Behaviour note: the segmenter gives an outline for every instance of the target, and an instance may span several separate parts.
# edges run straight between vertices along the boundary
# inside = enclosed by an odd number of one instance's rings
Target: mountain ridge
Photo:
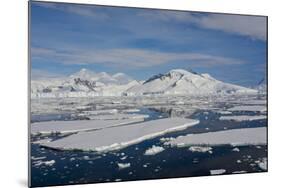
[[[256,93],[256,90],[232,84],[227,83],[217,80],[207,73],[201,74],[195,72],[182,69],[173,69],[163,74],[161,73],[153,76],[143,82],[135,80],[123,73],[118,73],[111,75],[105,72],[98,73],[85,69],[81,69],[81,70],[64,79],[50,82],[38,81],[32,81],[31,93],[33,98],[40,97],[65,97],[110,96],[131,96],[154,95],[209,95],[232,94],[252,94]]]

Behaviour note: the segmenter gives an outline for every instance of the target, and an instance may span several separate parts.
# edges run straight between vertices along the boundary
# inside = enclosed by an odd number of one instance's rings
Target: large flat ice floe
[[[91,120],[113,120],[130,119],[142,119],[147,118],[150,116],[146,114],[114,114],[112,115],[99,115],[85,116],[87,117]]]
[[[267,107],[263,105],[262,106],[258,105],[252,105],[246,106],[247,105],[243,106],[237,106],[227,109],[229,111],[244,111],[259,112],[263,112],[267,111]]]
[[[262,127],[258,128],[251,128],[235,129],[223,131],[212,132],[196,134],[191,134],[184,136],[180,136],[173,140],[166,142],[165,145],[169,145],[179,147],[189,146],[196,145],[208,145],[212,146],[217,145],[236,145],[234,146],[243,145],[263,145],[267,143],[267,128],[265,127]]]
[[[42,144],[42,146],[63,150],[76,150],[93,151],[102,152],[121,149],[126,147],[143,141],[149,139],[166,134],[166,133],[185,129],[186,128],[198,124],[199,120],[188,119],[184,118],[164,118],[166,119],[161,119],[139,123],[134,124],[127,126],[123,126],[115,127],[88,132],[80,132],[76,134],[51,142]]]
[[[42,134],[63,133],[70,133],[82,131],[96,130],[111,127],[134,123],[143,121],[143,118],[136,118],[134,119],[111,120],[86,120],[66,121],[52,121],[33,123],[31,125],[31,134]]]
[[[222,116],[218,119],[223,120],[228,120],[240,122],[241,121],[251,121],[258,120],[262,120],[267,118],[268,117],[263,115],[257,116],[253,116],[241,115],[239,116]]]

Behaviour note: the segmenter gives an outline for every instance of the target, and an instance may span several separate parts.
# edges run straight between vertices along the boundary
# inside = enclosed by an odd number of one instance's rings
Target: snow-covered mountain
[[[257,90],[259,90],[257,91],[261,94],[266,94],[267,92],[267,79],[263,78],[258,84],[258,85],[253,88]]]
[[[33,98],[44,97],[75,97],[110,96],[128,96],[151,95],[207,95],[230,94],[252,94],[257,93],[257,90],[247,88],[222,82],[212,77],[208,74],[199,74],[195,72],[181,69],[174,69],[165,74],[156,75],[143,82],[136,81],[123,73],[119,73],[111,75],[104,72],[96,73],[86,69],[81,69],[80,71],[69,76],[70,77],[48,80],[32,80],[31,85],[31,95]]]
[[[140,84],[137,81],[122,73],[118,73],[114,75],[111,75],[104,72],[98,73],[85,69],[81,69],[80,71],[73,74],[68,77],[64,78],[60,78],[48,80],[31,80],[31,95],[33,98],[42,97],[76,97],[99,96],[109,96],[122,95],[124,91],[135,85]]]
[[[182,69],[174,69],[165,74],[161,74],[153,76],[142,84],[134,86],[126,91],[126,95],[144,95],[157,94],[180,95],[205,95],[228,94],[237,94],[252,93],[256,93],[256,90],[247,88],[232,84],[225,83],[215,79],[208,74],[199,74],[195,72],[191,71],[187,71]]]
[[[126,84],[132,81],[133,81],[133,79],[127,75],[126,75],[123,73],[118,73],[111,76],[105,72],[96,73],[94,72],[83,68],[78,72],[71,75],[70,74],[70,78],[76,79],[78,78],[82,80],[85,80],[99,82],[105,84]]]

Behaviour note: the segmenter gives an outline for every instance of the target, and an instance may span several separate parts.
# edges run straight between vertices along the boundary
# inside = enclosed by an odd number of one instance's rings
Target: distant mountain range
[[[174,69],[164,74],[155,75],[145,81],[137,81],[123,73],[119,73],[111,75],[104,72],[96,73],[86,69],[81,69],[80,71],[64,78],[40,80],[31,80],[31,98],[50,97],[82,97],[105,96],[130,96],[153,95],[214,95],[237,94],[253,94],[257,93],[257,90],[227,83],[217,80],[208,74],[200,74],[193,71],[189,71],[181,69]]]

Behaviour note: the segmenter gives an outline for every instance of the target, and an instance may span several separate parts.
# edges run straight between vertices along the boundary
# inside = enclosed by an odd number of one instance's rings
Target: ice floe
[[[232,174],[236,174],[247,173],[247,171],[236,171],[232,172]]]
[[[32,156],[31,159],[35,161],[36,160],[42,160],[46,158],[47,157],[36,157]]]
[[[200,152],[204,153],[207,152],[212,153],[212,147],[208,147],[198,146],[192,146],[188,148],[190,149],[189,150],[193,152]]]
[[[252,105],[248,105],[250,106],[236,106],[228,109],[228,111],[244,111],[259,112],[263,112],[267,111],[267,110],[266,106]]]
[[[165,150],[164,149],[164,148],[160,146],[157,146],[153,145],[153,146],[145,151],[144,155],[155,155]]]
[[[262,160],[258,162],[258,166],[263,170],[266,171],[267,169],[267,158],[263,158]]]
[[[225,173],[227,171],[224,169],[218,169],[214,170],[210,170],[210,174],[213,175],[217,175]]]
[[[87,132],[80,132],[48,143],[42,144],[43,146],[57,149],[66,150],[76,150],[74,149],[89,151],[94,151],[101,152],[121,149],[126,147],[143,141],[149,139],[166,134],[167,133],[185,129],[188,127],[193,126],[199,123],[199,120],[190,119],[182,118],[166,118],[139,123],[138,123],[127,126],[121,126]]]
[[[36,161],[34,164],[34,166],[42,166],[40,165],[53,166],[55,164],[55,160],[51,160],[49,161]]]
[[[252,128],[234,129],[221,131],[204,133],[196,134],[189,134],[185,136],[181,136],[176,138],[176,139],[166,142],[165,145],[169,145],[179,147],[197,145],[229,145],[229,144],[234,146],[245,145],[263,145],[267,143],[267,128],[265,127],[261,127],[257,128]]]
[[[126,109],[121,111],[125,112],[130,113],[140,112],[140,109]]]
[[[232,149],[232,151],[239,152],[240,150],[240,149],[236,147]]]
[[[120,170],[121,169],[128,168],[132,165],[129,163],[117,163],[117,164]]]
[[[172,137],[166,137],[168,138],[163,137],[161,138],[160,139],[161,142],[165,142],[170,141],[176,139]]]
[[[228,111],[217,111],[215,112],[221,114],[225,115],[232,114],[232,112]]]
[[[267,119],[267,116],[262,115],[252,116],[244,115],[240,115],[238,116],[222,116],[218,119],[220,120],[224,120],[239,121],[237,122],[244,121],[249,121],[260,120]]]
[[[39,144],[46,143],[52,141],[52,139],[48,138],[44,138],[46,139],[41,139],[31,142],[34,144]]]
[[[131,119],[141,119],[145,120],[144,119],[149,117],[149,115],[143,114],[114,114],[110,115],[98,115],[84,116],[90,119],[91,120],[114,120]]]
[[[100,129],[117,126],[133,123],[139,122],[143,121],[142,117],[141,119],[134,119],[114,120],[86,120],[66,121],[52,121],[44,122],[32,123],[31,126],[31,134],[42,134],[61,133],[71,133],[75,132],[84,131],[95,130]]]
[[[116,109],[103,109],[105,110],[100,110],[88,111],[84,111],[82,112],[88,115],[103,115],[110,114],[114,114],[118,113],[118,110]]]

